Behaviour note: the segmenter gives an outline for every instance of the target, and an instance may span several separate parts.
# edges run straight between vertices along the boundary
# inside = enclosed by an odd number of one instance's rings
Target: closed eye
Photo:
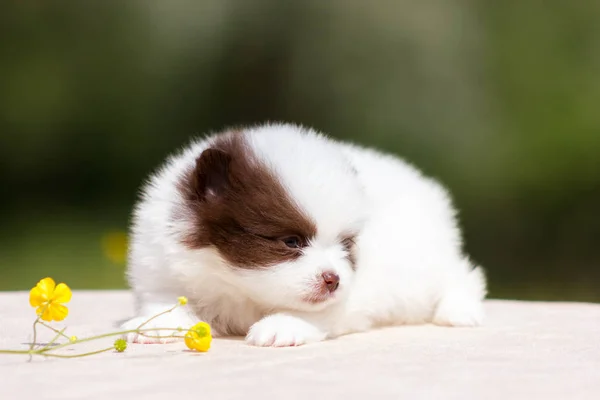
[[[349,236],[344,238],[343,238],[341,242],[342,245],[346,251],[350,251],[355,244],[355,237],[353,236]]]

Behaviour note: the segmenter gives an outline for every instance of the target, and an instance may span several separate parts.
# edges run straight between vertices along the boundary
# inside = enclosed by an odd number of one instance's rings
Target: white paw
[[[154,319],[142,326],[143,334],[134,333],[128,333],[122,336],[127,342],[145,344],[170,343],[180,340],[187,330],[197,322],[193,320],[185,314],[176,310],[172,312],[161,316]],[[153,316],[139,316],[131,319],[121,325],[122,330],[129,330],[136,329]],[[184,330],[180,332],[173,330],[180,327]],[[158,329],[160,328],[173,328],[171,329]]]
[[[482,302],[477,299],[462,298],[459,296],[444,298],[439,304],[436,310],[433,320],[434,324],[443,326],[466,327],[473,327],[481,325],[484,319],[484,311]]]
[[[246,341],[249,345],[268,347],[266,346],[276,347],[297,346],[313,342],[321,341],[326,338],[326,334],[313,325],[302,319],[288,315],[276,314],[264,318],[253,325],[250,329],[246,337]]]
[[[482,268],[478,267],[469,271],[466,276],[457,276],[455,281],[447,288],[440,301],[436,309],[433,320],[434,324],[445,326],[466,327],[472,327],[482,325],[484,318],[484,310],[483,301],[487,292],[484,272]]]

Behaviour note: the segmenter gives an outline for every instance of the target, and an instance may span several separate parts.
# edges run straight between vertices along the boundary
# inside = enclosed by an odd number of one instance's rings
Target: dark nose
[[[332,272],[327,271],[327,272],[322,273],[322,277],[326,285],[328,290],[332,293],[333,292],[339,287],[339,276],[336,274]]]

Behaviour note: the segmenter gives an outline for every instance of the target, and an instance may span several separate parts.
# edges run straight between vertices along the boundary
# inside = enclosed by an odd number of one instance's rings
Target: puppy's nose
[[[322,273],[322,277],[325,283],[327,288],[331,293],[335,291],[339,286],[339,276],[333,272],[327,271]]]

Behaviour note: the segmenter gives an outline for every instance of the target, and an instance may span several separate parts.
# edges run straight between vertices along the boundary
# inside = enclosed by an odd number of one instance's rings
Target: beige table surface
[[[390,328],[295,348],[257,348],[248,346],[238,338],[214,340],[210,352],[202,354],[187,351],[182,343],[163,345],[130,345],[125,353],[110,352],[80,359],[53,359],[35,358],[29,363],[26,356],[0,355],[0,399],[203,399],[566,399],[600,399],[600,305],[575,303],[544,303],[488,300],[486,306],[488,315],[485,326],[473,329],[445,328],[426,325]],[[81,337],[112,331],[116,322],[131,315],[133,308],[131,293],[124,291],[75,291],[69,304],[70,314],[64,323],[54,323],[58,327],[68,326],[67,333]],[[34,315],[26,292],[0,292],[0,348],[22,349],[31,338],[31,324]],[[91,350],[112,344],[112,339],[92,344],[82,344],[65,352],[71,354],[81,349]]]

